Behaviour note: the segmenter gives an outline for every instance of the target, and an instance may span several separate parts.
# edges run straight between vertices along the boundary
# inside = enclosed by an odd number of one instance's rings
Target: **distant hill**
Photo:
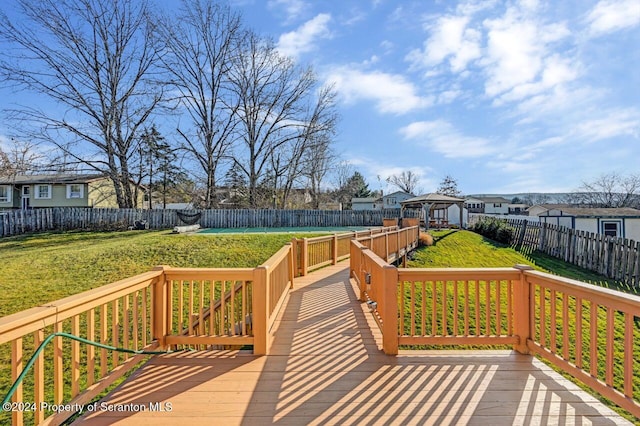
[[[516,197],[525,202],[525,200],[531,200],[532,204],[551,203],[563,203],[566,198],[571,193],[517,193],[507,194],[487,193],[481,194],[470,194],[465,196],[472,197],[502,197],[506,199],[511,200]]]

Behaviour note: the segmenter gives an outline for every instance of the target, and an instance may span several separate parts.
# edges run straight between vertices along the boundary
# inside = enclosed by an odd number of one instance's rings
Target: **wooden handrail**
[[[383,335],[383,348],[386,354],[396,354],[399,345],[511,345],[519,352],[536,354],[587,385],[636,416],[640,418],[640,388],[633,380],[639,362],[634,355],[640,348],[640,329],[636,324],[640,314],[640,297],[533,270],[524,264],[509,268],[399,269],[389,265],[365,244],[375,249],[370,238],[351,242],[352,274],[360,288],[360,299],[374,304],[374,313]]]

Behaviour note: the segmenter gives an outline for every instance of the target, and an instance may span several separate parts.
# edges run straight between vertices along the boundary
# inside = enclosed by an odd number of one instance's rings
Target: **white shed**
[[[567,227],[572,229],[611,236],[632,239],[636,241],[640,241],[640,210],[629,208],[597,208],[575,207],[554,207],[542,212],[538,215],[540,222],[553,224]]]

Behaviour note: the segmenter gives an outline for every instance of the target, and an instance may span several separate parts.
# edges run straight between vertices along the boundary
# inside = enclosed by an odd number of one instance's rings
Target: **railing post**
[[[167,312],[168,306],[168,299],[172,296],[167,294],[168,290],[166,276],[166,272],[170,267],[165,265],[161,265],[153,268],[154,271],[162,271],[161,275],[158,278],[153,285],[153,293],[154,297],[153,310],[153,323],[152,327],[153,331],[153,338],[157,341],[160,348],[166,348],[167,322],[167,318],[173,313]]]
[[[530,290],[529,285],[524,272],[528,270],[533,270],[532,266],[518,264],[513,267],[520,271],[520,279],[514,283],[514,331],[520,342],[514,346],[514,350],[522,354],[528,354],[529,350],[527,346],[527,341],[531,336],[531,319]]]
[[[298,258],[297,254],[298,246],[297,240],[296,238],[292,238],[291,242],[292,248],[292,254],[294,273],[294,277],[298,276],[299,270],[300,272],[300,267],[297,263]]]
[[[382,312],[383,326],[383,351],[388,355],[398,355],[398,349],[399,332],[398,325],[398,269],[391,265],[386,265],[383,267],[382,288],[382,296],[384,299],[384,312]]]
[[[268,319],[269,315],[268,310],[269,303],[268,296],[268,271],[266,266],[260,266],[254,269],[254,276],[252,292],[252,325],[254,344],[253,351],[255,355],[268,355],[268,350],[269,340]]]
[[[389,245],[388,236],[388,232],[386,232],[384,233],[385,243],[385,262],[388,262],[389,260]]]
[[[338,261],[338,236],[339,235],[335,234],[333,235],[332,246],[333,251],[332,260],[332,265],[336,265]]]
[[[302,276],[306,276],[308,273],[308,240],[307,238],[303,238],[302,254],[301,258],[302,266]]]
[[[294,285],[294,279],[296,275],[295,254],[295,243],[286,243],[289,247],[289,252],[288,256],[289,264],[289,269],[288,274],[289,272],[290,289],[293,289]]]

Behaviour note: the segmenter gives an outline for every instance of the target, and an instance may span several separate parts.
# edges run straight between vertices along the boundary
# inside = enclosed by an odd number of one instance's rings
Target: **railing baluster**
[[[562,329],[563,337],[562,341],[563,349],[563,357],[565,360],[569,360],[569,331],[568,327],[569,323],[569,303],[568,296],[565,291],[562,296],[563,297],[562,318]]]
[[[54,345],[53,363],[54,369],[54,404],[61,404],[63,400],[64,394],[63,362],[63,351],[62,338],[58,336],[54,338],[53,346]],[[63,331],[63,326],[62,322],[56,322],[54,325],[54,332],[58,333]]]
[[[475,336],[481,336],[480,325],[481,319],[480,308],[481,310],[480,301],[480,285],[479,280],[475,280],[474,285],[475,283]]]
[[[41,353],[36,360],[34,367],[34,399],[35,407],[34,420],[35,424],[41,424],[44,420],[44,412],[41,408],[41,403],[45,401],[44,385],[45,379],[45,357],[44,353]],[[45,336],[44,329],[41,329],[34,332],[34,347],[39,347],[44,340]]]
[[[119,300],[117,299],[112,302],[112,346],[117,347],[119,346]],[[113,364],[113,369],[119,365],[119,353],[113,350],[112,354]]]
[[[410,333],[411,337],[416,335],[415,322],[415,308],[416,304],[415,295],[415,282],[410,282],[409,284],[411,287],[410,292],[411,290],[410,312],[411,313],[410,318]],[[402,311],[405,309],[403,308],[400,310]],[[401,324],[403,324],[403,322],[401,319]]]
[[[422,300],[422,304],[421,309],[422,307],[421,328],[421,335],[423,336],[427,335],[426,326],[426,282],[422,280],[421,284]]]
[[[133,317],[132,321],[133,329],[133,349],[138,350],[139,348],[139,325],[140,317],[139,313],[140,295],[141,292],[138,291],[133,294]]]
[[[447,319],[448,315],[447,302],[448,295],[447,290],[448,283],[445,279],[442,282],[442,307],[441,305],[442,311],[442,336],[448,336],[448,330]]]
[[[80,344],[77,340],[72,340],[71,343],[71,396],[75,397],[79,392],[80,364]],[[80,325],[79,316],[75,315],[71,321],[71,333],[76,336],[80,336]]]
[[[576,336],[575,353],[575,363],[576,367],[582,369],[583,365],[583,311],[582,300],[580,297],[576,297],[575,301],[576,305],[575,322],[576,329],[575,332]]]
[[[122,344],[125,349],[129,349],[130,333],[130,319],[129,310],[130,308],[129,295],[125,295],[123,298],[123,325],[122,329],[123,339]],[[126,352],[122,354],[123,357],[123,361],[125,361],[130,357]]]
[[[465,279],[464,284],[464,336],[469,336],[469,320],[470,316],[469,301],[469,281]]]
[[[550,334],[550,349],[553,354],[557,354],[557,332],[556,327],[557,325],[556,320],[557,312],[557,308],[556,291],[552,289],[550,293],[550,324],[551,322],[550,329],[551,327]]]
[[[634,316],[629,313],[625,313],[624,317],[625,321],[624,348],[624,394],[629,398],[633,398],[634,382],[633,384],[634,376],[633,368],[634,364],[634,358],[633,354],[634,350]]]
[[[208,335],[212,336],[216,334],[215,331],[215,310],[214,306],[215,302],[215,280],[211,280],[209,285],[210,289],[209,294],[210,292],[209,299],[209,330]]]
[[[606,312],[607,315],[606,320],[606,358],[605,381],[608,386],[613,386],[613,375],[614,353],[614,312],[611,307],[607,307]]]
[[[546,335],[547,337],[546,316],[546,288],[541,285],[538,285],[539,302],[539,306],[540,312],[539,311],[540,321],[539,329],[540,331],[540,336],[539,336],[541,347],[547,347]]]
[[[194,280],[189,280],[188,306],[188,335],[194,335],[194,302],[195,304],[194,297]]]
[[[485,335],[488,336],[492,335],[491,330],[491,304],[492,306],[491,300],[490,281],[488,278],[485,282]]]
[[[496,311],[495,313],[496,331],[496,335],[498,336],[502,335],[502,331],[501,300],[501,280],[495,280],[495,290],[496,298],[495,307]]]
[[[23,369],[23,341],[22,337],[12,340],[11,351],[11,376],[12,382],[15,382]],[[24,414],[23,410],[12,410],[12,420],[13,424],[20,425],[23,423]],[[12,402],[19,403],[23,402],[23,384],[19,384],[13,395]]]
[[[432,282],[432,335],[437,335],[437,283],[434,279]]]
[[[95,381],[95,347],[92,345],[87,345],[86,351],[87,355],[87,386],[93,385]],[[91,308],[87,314],[86,318],[86,335],[89,340],[96,340],[95,331],[95,309]]]
[[[100,308],[100,335],[101,343],[105,345],[108,343],[108,319],[107,304],[103,304]],[[102,348],[100,350],[101,353],[100,358],[100,378],[105,377],[107,373],[108,363],[108,354],[106,349]]]
[[[598,304],[592,301],[590,307],[590,328],[591,326],[590,335],[590,374],[594,377],[598,377],[598,344],[597,340],[598,332]]]
[[[453,284],[453,304],[452,308],[453,314],[453,331],[452,335],[457,337],[458,333],[459,318],[458,305],[459,296],[458,287],[458,281],[454,279]]]

